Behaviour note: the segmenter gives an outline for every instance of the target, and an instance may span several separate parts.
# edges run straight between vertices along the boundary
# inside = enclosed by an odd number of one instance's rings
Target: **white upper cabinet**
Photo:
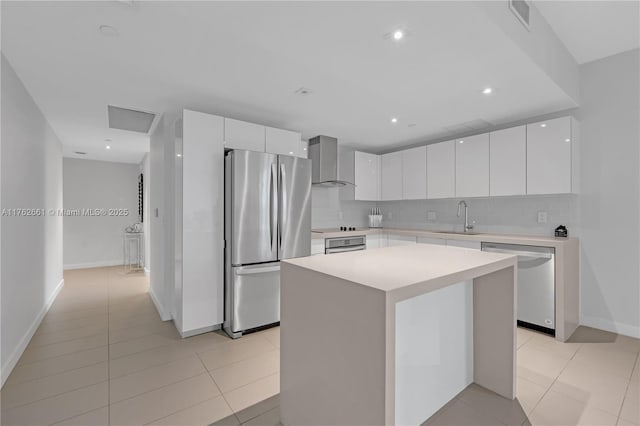
[[[427,199],[427,146],[419,147],[402,151],[402,199]]]
[[[456,177],[455,181],[456,189],[455,193],[457,197],[482,197],[489,196],[489,134],[485,133],[456,140],[455,146],[456,156]]]
[[[306,152],[302,151],[301,134],[297,132],[270,127],[266,127],[265,151],[269,153],[286,155],[289,156],[306,157]]]
[[[451,198],[455,196],[455,141],[448,141],[427,145],[427,195],[428,199],[443,198]]]
[[[265,152],[265,127],[261,125],[228,118],[224,118],[224,145],[226,149],[239,149],[252,151]]]
[[[527,169],[526,126],[520,126],[490,133],[490,196],[522,195],[526,194],[526,171]]]
[[[527,194],[539,194],[572,193],[572,120],[569,116],[530,124],[526,125],[527,131]]]
[[[403,174],[402,176],[403,165],[402,161],[403,159],[402,152],[392,152],[381,156],[381,200],[401,200],[403,197]]]
[[[354,196],[355,200],[362,200],[375,201],[380,200],[380,158],[378,155],[356,151],[354,154],[354,170],[355,182]]]

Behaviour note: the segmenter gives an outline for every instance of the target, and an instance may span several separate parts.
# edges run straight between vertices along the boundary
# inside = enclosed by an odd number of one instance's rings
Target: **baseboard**
[[[14,350],[5,362],[1,365],[1,380],[0,387],[3,386],[6,380],[14,368],[39,326],[44,317],[47,313],[64,285],[64,279],[62,279],[57,286],[41,311],[34,320],[16,348]]]
[[[221,329],[221,324],[217,324],[219,325],[209,326],[197,329],[185,331],[186,332],[181,332],[179,328],[177,329],[182,338],[186,338],[205,333]]]
[[[607,319],[597,317],[582,315],[580,320],[580,324],[586,326],[636,338],[640,338],[640,327],[617,322]]]
[[[167,321],[172,319],[170,315],[166,312],[155,293],[154,292],[152,287],[149,287],[149,294],[159,314],[162,321]]]
[[[122,260],[109,260],[105,261],[90,262],[75,264],[66,264],[62,267],[65,270],[84,269],[89,268],[105,267],[114,266],[122,266],[123,264]]]

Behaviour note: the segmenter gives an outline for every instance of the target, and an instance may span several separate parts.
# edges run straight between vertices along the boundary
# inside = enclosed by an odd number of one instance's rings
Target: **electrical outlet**
[[[427,220],[435,221],[437,218],[437,216],[435,211],[428,211],[427,214]]]
[[[542,224],[543,223],[547,223],[547,212],[545,211],[539,211],[538,213],[537,222]]]

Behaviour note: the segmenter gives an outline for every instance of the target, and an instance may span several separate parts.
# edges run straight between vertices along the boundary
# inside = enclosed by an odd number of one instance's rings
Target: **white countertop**
[[[414,286],[419,286],[421,292],[434,290],[443,286],[470,279],[511,266],[516,265],[516,256],[485,252],[471,249],[423,244],[418,245],[400,246],[368,250],[284,260],[283,262],[295,265],[386,292],[392,292]]]
[[[485,233],[469,234],[440,231],[414,229],[392,228],[365,228],[354,231],[322,232],[312,232],[312,239],[317,239],[341,237],[347,237],[361,235],[372,235],[384,233],[389,233],[422,237],[460,240],[484,242],[530,245],[552,247],[558,247],[576,240],[576,238],[558,238],[549,236],[533,235],[522,235]]]

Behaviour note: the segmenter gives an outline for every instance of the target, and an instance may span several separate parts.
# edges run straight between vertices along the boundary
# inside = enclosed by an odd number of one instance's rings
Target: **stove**
[[[365,231],[369,229],[367,228],[359,228],[352,226],[341,226],[337,228],[334,228],[312,229],[312,232],[317,233],[335,233],[344,232]]]

